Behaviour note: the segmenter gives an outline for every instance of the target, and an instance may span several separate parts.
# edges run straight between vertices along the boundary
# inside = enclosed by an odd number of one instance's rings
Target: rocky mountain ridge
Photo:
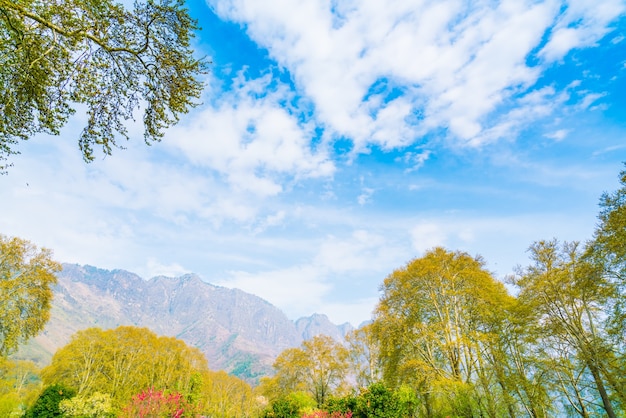
[[[335,325],[324,315],[318,314],[292,321],[279,309],[257,296],[238,290],[213,285],[203,281],[197,275],[189,274],[176,278],[160,276],[145,280],[133,273],[122,270],[105,270],[90,266],[65,264],[58,277],[50,319],[44,331],[18,352],[19,357],[33,359],[41,364],[46,364],[56,350],[66,344],[76,331],[90,327],[112,328],[121,325],[148,327],[157,334],[177,337],[202,350],[207,357],[211,368],[217,370],[222,369],[250,381],[271,373],[271,365],[278,354],[285,349],[299,346],[302,341],[322,333],[339,340],[354,328],[349,324]]]

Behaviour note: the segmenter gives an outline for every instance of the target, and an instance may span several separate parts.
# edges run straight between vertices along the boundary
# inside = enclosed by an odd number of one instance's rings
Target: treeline
[[[49,259],[49,253],[17,239],[1,238],[0,280],[0,416],[51,417],[259,417],[263,418],[450,417],[626,417],[626,170],[620,174],[621,189],[602,196],[596,231],[586,243],[560,242],[556,239],[534,242],[529,249],[531,262],[503,282],[496,280],[480,257],[436,247],[391,273],[381,285],[381,297],[370,323],[349,334],[343,343],[320,335],[282,352],[274,362],[275,376],[263,378],[256,388],[223,372],[210,371],[203,353],[172,337],[158,337],[146,328],[122,327],[112,330],[93,328],[78,332],[67,345],[56,352],[50,365],[39,371],[32,363],[7,359],[16,344],[40,332],[47,318],[55,265]]]
[[[620,174],[621,189],[601,196],[597,230],[587,243],[561,242],[555,239],[535,242],[529,248],[531,264],[521,268],[503,284],[488,271],[483,260],[463,252],[435,248],[390,274],[381,285],[382,294],[371,323],[349,335],[347,347],[323,337],[317,337],[298,348],[284,351],[275,362],[276,375],[261,382],[260,391],[272,402],[264,417],[538,417],[571,416],[617,418],[626,415],[626,172]]]
[[[39,370],[30,362],[4,359],[0,365],[0,416],[23,416],[29,418],[62,417],[183,417],[199,416],[222,417],[258,417],[259,405],[252,388],[244,381],[221,371],[211,371],[203,353],[176,338],[159,336],[147,329],[130,326],[122,326],[115,329],[106,330],[91,328],[77,332],[68,344],[54,354],[51,364]]]

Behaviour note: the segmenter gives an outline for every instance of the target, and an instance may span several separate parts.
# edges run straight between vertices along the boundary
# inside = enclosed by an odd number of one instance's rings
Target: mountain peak
[[[148,327],[159,335],[174,336],[204,351],[212,369],[224,369],[252,382],[261,376],[271,374],[274,359],[285,349],[299,346],[303,340],[323,333],[341,341],[347,331],[332,324],[325,314],[317,314],[291,322],[279,309],[257,296],[242,291],[213,285],[202,280],[197,274],[186,274],[179,277],[156,276],[148,280],[126,270],[108,270],[65,263],[58,277],[50,320],[42,334],[29,344],[31,352],[40,352],[38,356],[29,356],[41,364],[47,363],[56,349],[66,344],[76,331],[90,327],[112,328],[121,325]]]

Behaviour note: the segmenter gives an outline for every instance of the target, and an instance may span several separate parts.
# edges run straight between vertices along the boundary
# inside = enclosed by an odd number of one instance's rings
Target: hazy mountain
[[[271,372],[271,365],[278,354],[286,348],[299,346],[303,340],[319,334],[325,334],[340,340],[352,328],[349,323],[337,327],[324,315],[316,314],[293,322],[279,309],[257,296],[238,290],[211,285],[192,274],[171,278],[161,276],[146,280],[132,273],[122,270],[107,271],[93,267],[65,264],[58,278],[50,321],[42,333],[19,351],[18,356],[35,359],[40,364],[48,363],[53,353],[68,342],[72,334],[81,329],[96,326],[109,329],[120,325],[132,325],[146,327],[161,335],[175,336],[200,349],[205,353],[212,369],[224,369],[238,376],[251,380]]]
[[[327,335],[339,341],[343,340],[346,334],[354,328],[348,323],[338,326],[332,323],[326,315],[322,314],[314,314],[311,316],[298,319],[295,323],[298,335],[305,340],[309,339],[317,335]]]

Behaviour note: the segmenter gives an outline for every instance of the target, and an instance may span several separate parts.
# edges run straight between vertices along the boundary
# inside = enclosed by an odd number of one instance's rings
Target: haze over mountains
[[[197,275],[189,274],[175,278],[160,276],[145,280],[133,273],[122,270],[105,270],[90,266],[64,264],[58,278],[50,320],[42,333],[18,351],[18,357],[33,359],[40,364],[47,364],[56,350],[65,345],[76,331],[90,327],[112,328],[121,325],[131,325],[149,328],[159,335],[174,336],[204,351],[212,369],[222,369],[251,382],[271,372],[274,359],[283,349],[299,346],[303,340],[322,333],[339,340],[353,328],[350,324],[334,325],[325,315],[317,314],[292,321],[279,309],[257,296],[242,291],[212,285],[201,280]]]

